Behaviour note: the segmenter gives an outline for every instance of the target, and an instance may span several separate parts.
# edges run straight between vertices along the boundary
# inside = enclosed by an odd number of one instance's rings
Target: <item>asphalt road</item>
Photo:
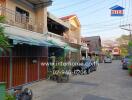
[[[88,75],[79,75],[72,77],[69,83],[58,83],[50,81],[44,81],[38,82],[32,85],[31,87],[33,91],[34,95],[34,100],[132,100],[132,77],[129,76],[127,70],[122,70],[120,63],[120,61],[113,61],[112,64],[100,64],[97,71],[92,73]]]

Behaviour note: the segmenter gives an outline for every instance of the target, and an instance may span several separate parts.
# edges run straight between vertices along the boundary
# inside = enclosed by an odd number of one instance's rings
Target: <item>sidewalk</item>
[[[42,80],[37,82],[24,86],[24,88],[27,87],[33,91],[33,100],[41,100],[39,99],[44,93],[45,95],[44,91],[45,92],[48,90],[58,86],[57,84],[58,83],[53,81],[47,80]]]
[[[56,90],[54,91],[55,93],[57,89],[59,92],[59,90],[64,88],[64,87],[68,85],[68,84],[69,83],[57,83],[56,81],[46,80],[40,80],[42,81],[35,82],[31,84],[29,84],[23,87],[26,88],[27,87],[32,90],[33,94],[33,100],[42,100],[43,97],[46,97],[51,95],[51,92],[50,91]],[[73,76],[70,76],[70,80],[72,80]],[[67,84],[67,85],[63,85],[66,84]]]

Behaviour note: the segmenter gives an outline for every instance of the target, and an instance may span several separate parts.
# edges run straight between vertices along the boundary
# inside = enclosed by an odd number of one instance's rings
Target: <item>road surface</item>
[[[100,65],[97,71],[92,73],[88,75],[79,75],[72,77],[72,79],[68,82],[70,83],[58,83],[50,81],[44,81],[38,82],[32,85],[31,88],[33,89],[34,95],[34,100],[132,100],[132,77],[129,76],[127,71],[121,69],[120,61],[113,61],[112,64],[100,64]]]

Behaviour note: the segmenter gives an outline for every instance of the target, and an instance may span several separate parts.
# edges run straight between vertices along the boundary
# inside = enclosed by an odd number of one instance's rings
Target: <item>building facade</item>
[[[71,50],[69,53],[70,59],[73,61],[79,61],[81,58],[81,50],[80,52],[81,48],[81,44],[82,46],[81,41],[81,25],[76,15],[70,15],[68,16],[62,17],[61,19],[65,22],[69,23],[70,27],[69,26],[69,30],[64,33],[64,38],[65,38],[68,43],[69,41],[69,45],[73,48],[77,50]]]
[[[87,45],[89,48],[89,52],[92,53],[96,54],[100,54],[102,49],[101,42],[101,38],[98,36],[94,36],[92,37],[83,37],[82,40],[84,40],[87,44]]]
[[[37,81],[46,78],[47,68],[45,64],[42,64],[48,62],[48,50],[47,46],[51,45],[51,44],[45,41],[45,35],[43,34],[47,33],[47,6],[51,5],[51,0],[46,0],[42,1],[38,0],[0,0],[0,15],[5,17],[5,22],[0,24],[5,28],[5,36],[7,36],[12,46],[9,50],[2,52],[2,55],[0,55],[0,82],[6,82],[6,84],[7,88],[11,88],[20,85],[30,83],[34,81]]]
[[[80,60],[80,50],[81,46],[80,31],[80,24],[76,16],[72,16],[68,18],[66,20],[62,18],[63,19],[60,19],[56,17],[49,12],[47,12],[47,7],[52,4],[52,0],[0,0],[0,16],[4,16],[6,18],[5,19],[4,23],[0,23],[1,26],[5,28],[5,36],[7,36],[12,47],[8,50],[1,53],[0,58],[0,82],[6,82],[6,84],[7,88],[11,88],[15,87],[19,85],[30,83],[32,82],[41,80],[46,78],[47,74],[48,68],[49,67],[45,64],[49,62],[49,58],[52,56],[53,52],[56,57],[64,56],[62,57],[64,57],[68,60],[72,59],[77,61]]]

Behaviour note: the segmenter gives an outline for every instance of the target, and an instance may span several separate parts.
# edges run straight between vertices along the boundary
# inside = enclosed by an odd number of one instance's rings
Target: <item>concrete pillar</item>
[[[88,58],[88,53],[86,49],[86,58]]]
[[[43,29],[43,33],[47,33],[48,32],[47,23],[47,8],[43,8],[43,17],[44,15],[43,20],[44,24]]]
[[[36,24],[37,30],[36,31],[40,33],[47,33],[47,8],[37,8],[36,11]]]

